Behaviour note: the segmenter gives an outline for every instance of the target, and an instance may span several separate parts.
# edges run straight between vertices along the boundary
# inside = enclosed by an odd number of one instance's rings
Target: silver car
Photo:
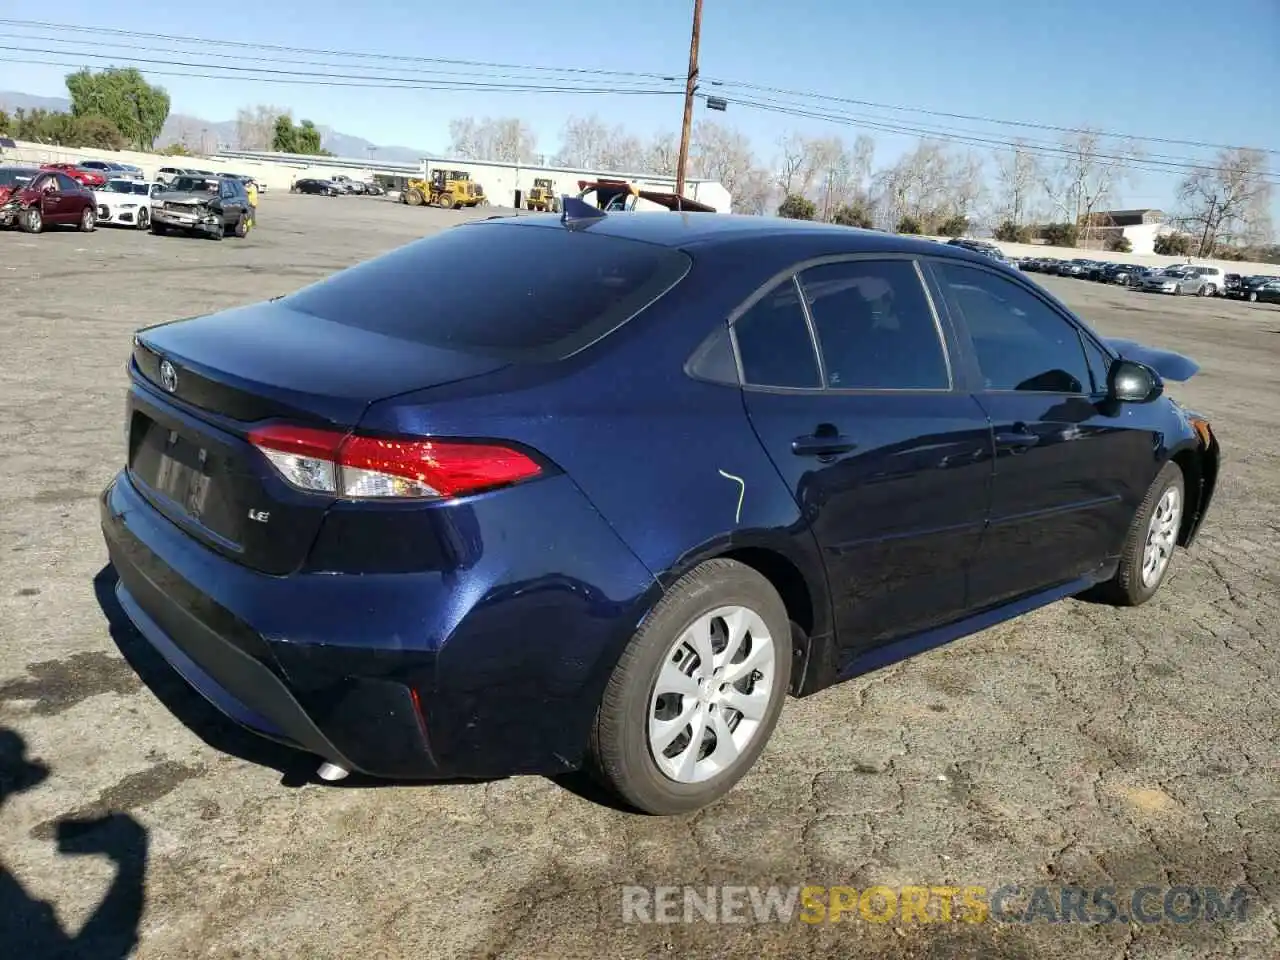
[[[1191,266],[1177,266],[1154,273],[1143,279],[1141,290],[1178,295],[1186,294],[1203,296],[1216,294],[1218,288],[1217,281],[1221,279],[1214,274],[1215,268],[1203,268]]]

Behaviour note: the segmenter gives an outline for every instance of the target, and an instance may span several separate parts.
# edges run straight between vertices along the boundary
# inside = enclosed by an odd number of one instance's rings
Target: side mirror
[[[1137,403],[1146,403],[1154,401],[1162,395],[1164,387],[1162,379],[1153,368],[1133,360],[1118,358],[1111,366],[1108,376],[1109,398],[1118,402]]]

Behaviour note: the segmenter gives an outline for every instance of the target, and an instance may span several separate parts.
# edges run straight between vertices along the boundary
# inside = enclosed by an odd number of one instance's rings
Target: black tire
[[[1177,464],[1168,461],[1157,475],[1134,517],[1121,554],[1120,562],[1114,577],[1091,591],[1092,597],[1117,606],[1138,606],[1151,599],[1167,578],[1172,565],[1172,556],[1166,563],[1158,578],[1150,585],[1144,583],[1142,575],[1143,558],[1153,515],[1159,503],[1170,488],[1177,488],[1181,512],[1180,521],[1185,518],[1186,502],[1184,476]]]
[[[606,686],[591,734],[590,751],[594,774],[605,786],[637,809],[650,814],[667,815],[686,813],[702,808],[725,794],[745,775],[762,751],[776,723],[789,688],[792,653],[790,623],[784,603],[770,582],[754,569],[729,559],[715,559],[702,563],[679,580],[654,607],[622,653]],[[677,639],[697,619],[725,605],[739,605],[754,611],[763,620],[774,643],[774,674],[769,701],[756,732],[739,755],[724,770],[704,780],[690,783],[679,782],[664,775],[650,751],[648,733],[650,698],[659,673]]]
[[[136,218],[136,229],[143,231],[148,230],[150,225],[150,218],[149,211],[145,208],[140,208]]]
[[[34,207],[24,210],[19,216],[19,223],[23,232],[35,234],[42,232],[44,228],[44,224],[42,214],[38,207]]]
[[[150,229],[152,234],[158,236],[166,236],[169,232],[167,227],[165,225],[152,221],[151,227]]]
[[[1258,299],[1258,294],[1251,291],[1248,295],[1248,302],[1256,302]]]
[[[85,233],[92,232],[96,229],[96,215],[92,206],[86,206],[77,225],[78,230]]]
[[[247,215],[242,214],[237,221],[234,228],[234,235],[238,238],[243,239],[248,235],[251,223],[250,219]]]

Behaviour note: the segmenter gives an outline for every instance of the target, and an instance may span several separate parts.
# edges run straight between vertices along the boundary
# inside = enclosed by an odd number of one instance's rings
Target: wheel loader
[[[430,180],[410,179],[401,194],[401,201],[409,205],[429,205],[446,208],[474,207],[486,201],[483,187],[470,179],[469,173],[462,171],[449,171],[438,169],[431,172]]]
[[[530,211],[559,212],[559,200],[554,194],[554,188],[553,181],[549,178],[536,178],[526,200],[526,209]]]

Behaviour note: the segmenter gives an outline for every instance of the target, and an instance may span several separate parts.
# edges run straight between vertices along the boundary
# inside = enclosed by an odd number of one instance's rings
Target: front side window
[[[951,386],[946,354],[933,312],[913,262],[905,260],[865,261],[858,260],[814,266],[800,273],[800,281],[813,321],[830,389],[946,390]]]
[[[821,386],[816,354],[806,318],[794,280],[790,279],[773,289],[736,320],[734,330],[744,383],[757,386],[793,388],[816,388]]]
[[[80,188],[79,184],[72,178],[64,174],[56,174],[58,188],[63,192],[68,193],[74,193],[79,192]]]
[[[1091,379],[1077,327],[1019,284],[988,272],[958,263],[934,263],[934,269],[945,292],[967,326],[986,389],[1077,394],[1091,393]]]

